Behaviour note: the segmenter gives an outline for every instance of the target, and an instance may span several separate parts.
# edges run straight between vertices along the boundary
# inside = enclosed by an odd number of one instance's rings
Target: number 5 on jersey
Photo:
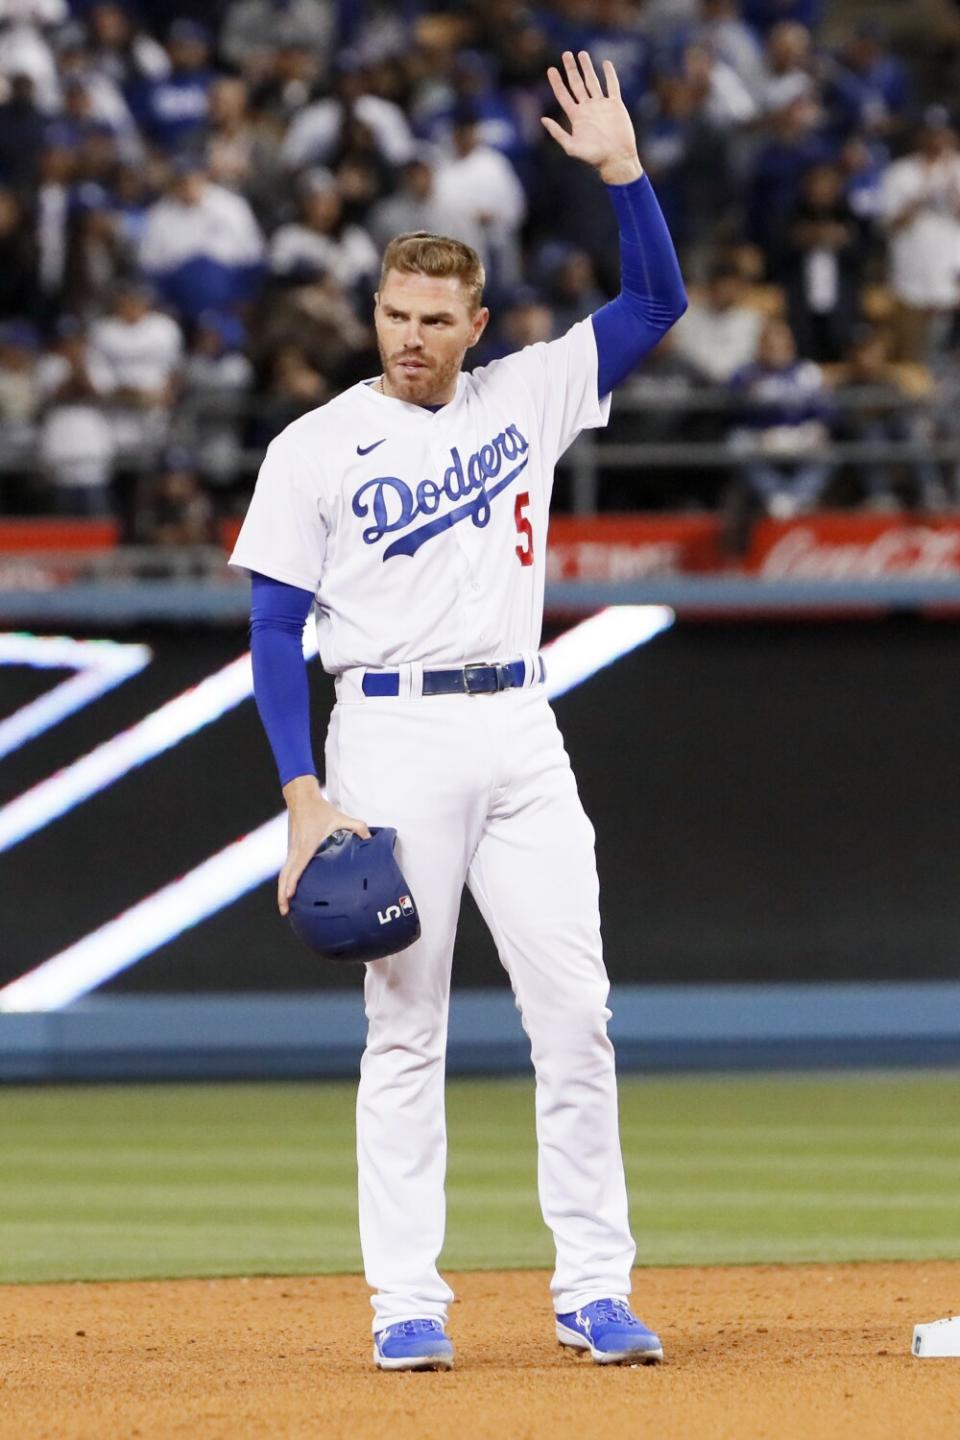
[[[530,501],[529,492],[523,492],[516,495],[514,511],[516,530],[522,542],[514,548],[521,566],[529,566],[533,564],[534,555],[533,534],[531,522],[524,512],[528,506]]]

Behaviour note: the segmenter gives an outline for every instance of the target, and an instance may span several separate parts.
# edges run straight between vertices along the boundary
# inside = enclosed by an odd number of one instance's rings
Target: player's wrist
[[[644,171],[638,156],[620,157],[606,161],[598,167],[601,178],[605,184],[619,186],[629,185],[642,178]]]
[[[283,796],[289,810],[294,811],[306,805],[315,806],[318,802],[322,805],[328,805],[322,794],[316,773],[305,773],[291,779],[282,786]]]

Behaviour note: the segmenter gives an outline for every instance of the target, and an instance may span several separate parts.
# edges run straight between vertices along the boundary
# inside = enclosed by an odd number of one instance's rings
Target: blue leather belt
[[[423,696],[462,694],[474,695],[495,693],[506,689],[523,687],[526,677],[525,661],[519,660],[500,665],[483,663],[469,664],[461,668],[423,671],[422,692]],[[372,697],[398,696],[400,691],[400,678],[397,672],[366,671],[363,677],[362,689],[365,696]],[[538,657],[538,679],[543,681],[545,671],[542,657]]]

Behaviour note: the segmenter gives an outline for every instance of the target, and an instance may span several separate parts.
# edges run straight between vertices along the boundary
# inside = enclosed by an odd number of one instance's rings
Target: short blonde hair
[[[439,278],[457,278],[467,293],[470,309],[475,312],[482,303],[485,274],[483,263],[475,250],[462,241],[425,232],[413,232],[396,236],[386,247],[382,261],[380,283],[381,290],[389,271],[394,270],[408,274],[419,274]]]

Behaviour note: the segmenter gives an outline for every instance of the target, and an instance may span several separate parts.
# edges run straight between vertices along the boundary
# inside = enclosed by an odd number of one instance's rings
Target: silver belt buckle
[[[498,667],[491,662],[473,662],[463,666],[465,692],[469,695],[474,696],[484,694],[494,693],[502,688]],[[494,670],[496,677],[496,684],[493,691],[486,688],[472,688],[470,680],[471,672],[483,671]]]

